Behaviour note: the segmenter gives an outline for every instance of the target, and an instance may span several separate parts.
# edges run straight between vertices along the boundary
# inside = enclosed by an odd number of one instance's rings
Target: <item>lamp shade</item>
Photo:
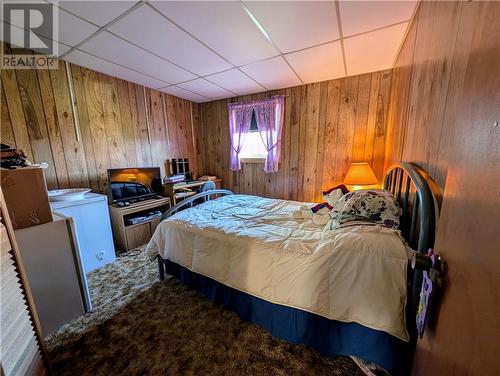
[[[344,184],[361,186],[362,185],[370,185],[377,184],[378,180],[368,162],[352,162],[347,172],[344,180]]]

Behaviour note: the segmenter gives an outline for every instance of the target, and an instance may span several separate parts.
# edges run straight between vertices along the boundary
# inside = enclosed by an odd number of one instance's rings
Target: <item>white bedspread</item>
[[[325,231],[310,220],[293,218],[291,213],[299,208],[303,203],[241,195],[229,195],[180,212],[160,223],[146,249],[152,259],[158,254],[195,272],[209,277],[231,287],[271,302],[315,313],[324,317],[344,322],[355,322],[371,328],[384,331],[406,341],[409,339],[405,324],[406,282],[407,254],[398,232],[379,226],[353,226]]]

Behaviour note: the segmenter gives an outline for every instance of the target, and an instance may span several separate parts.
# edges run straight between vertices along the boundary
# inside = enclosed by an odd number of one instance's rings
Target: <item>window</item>
[[[245,103],[229,103],[228,106],[230,142],[231,146],[229,150],[229,163],[231,171],[237,171],[241,170],[241,158],[246,162],[264,163],[264,172],[277,172],[279,168],[280,153],[281,145],[281,131],[283,126],[284,108],[284,96],[276,96],[271,98]],[[256,118],[259,115],[259,121],[257,125]]]
[[[250,160],[254,160],[258,159],[264,161],[267,156],[267,151],[262,140],[260,133],[258,129],[255,117],[255,113],[252,114],[252,120],[249,133],[247,134],[239,155],[241,160],[244,162]]]
[[[265,160],[267,156],[267,152],[262,141],[259,131],[252,131],[248,133],[246,137],[240,153],[240,159],[244,160],[247,159],[261,159]]]

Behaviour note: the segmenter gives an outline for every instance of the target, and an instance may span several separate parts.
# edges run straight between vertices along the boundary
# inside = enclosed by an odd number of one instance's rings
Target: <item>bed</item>
[[[434,197],[420,170],[409,162],[391,166],[386,175],[384,188],[390,191],[403,208],[400,230],[385,227],[354,223],[331,230],[291,215],[304,203],[236,194],[225,190],[209,191],[193,196],[191,200],[217,195],[217,199],[180,211],[190,200],[178,204],[166,212],[146,249],[150,257],[158,259],[160,279],[167,273],[181,279],[186,285],[203,293],[211,299],[238,313],[241,318],[258,324],[274,335],[291,342],[311,345],[326,355],[354,355],[378,364],[393,374],[406,373],[410,366],[415,340],[415,318],[421,274],[409,267],[408,259],[409,253],[404,241],[419,252],[427,250],[433,244],[436,212]]]

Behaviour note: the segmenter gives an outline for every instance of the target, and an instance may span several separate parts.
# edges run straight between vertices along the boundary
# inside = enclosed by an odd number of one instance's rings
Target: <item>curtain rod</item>
[[[277,97],[289,97],[290,95],[277,94],[273,95],[269,92],[265,92],[268,94],[268,98]]]
[[[230,105],[247,105],[252,104],[270,99],[277,98],[281,98],[279,97],[286,98],[290,96],[288,95],[275,95],[268,97],[259,99],[255,99],[247,101],[243,101],[231,102],[227,104]]]

